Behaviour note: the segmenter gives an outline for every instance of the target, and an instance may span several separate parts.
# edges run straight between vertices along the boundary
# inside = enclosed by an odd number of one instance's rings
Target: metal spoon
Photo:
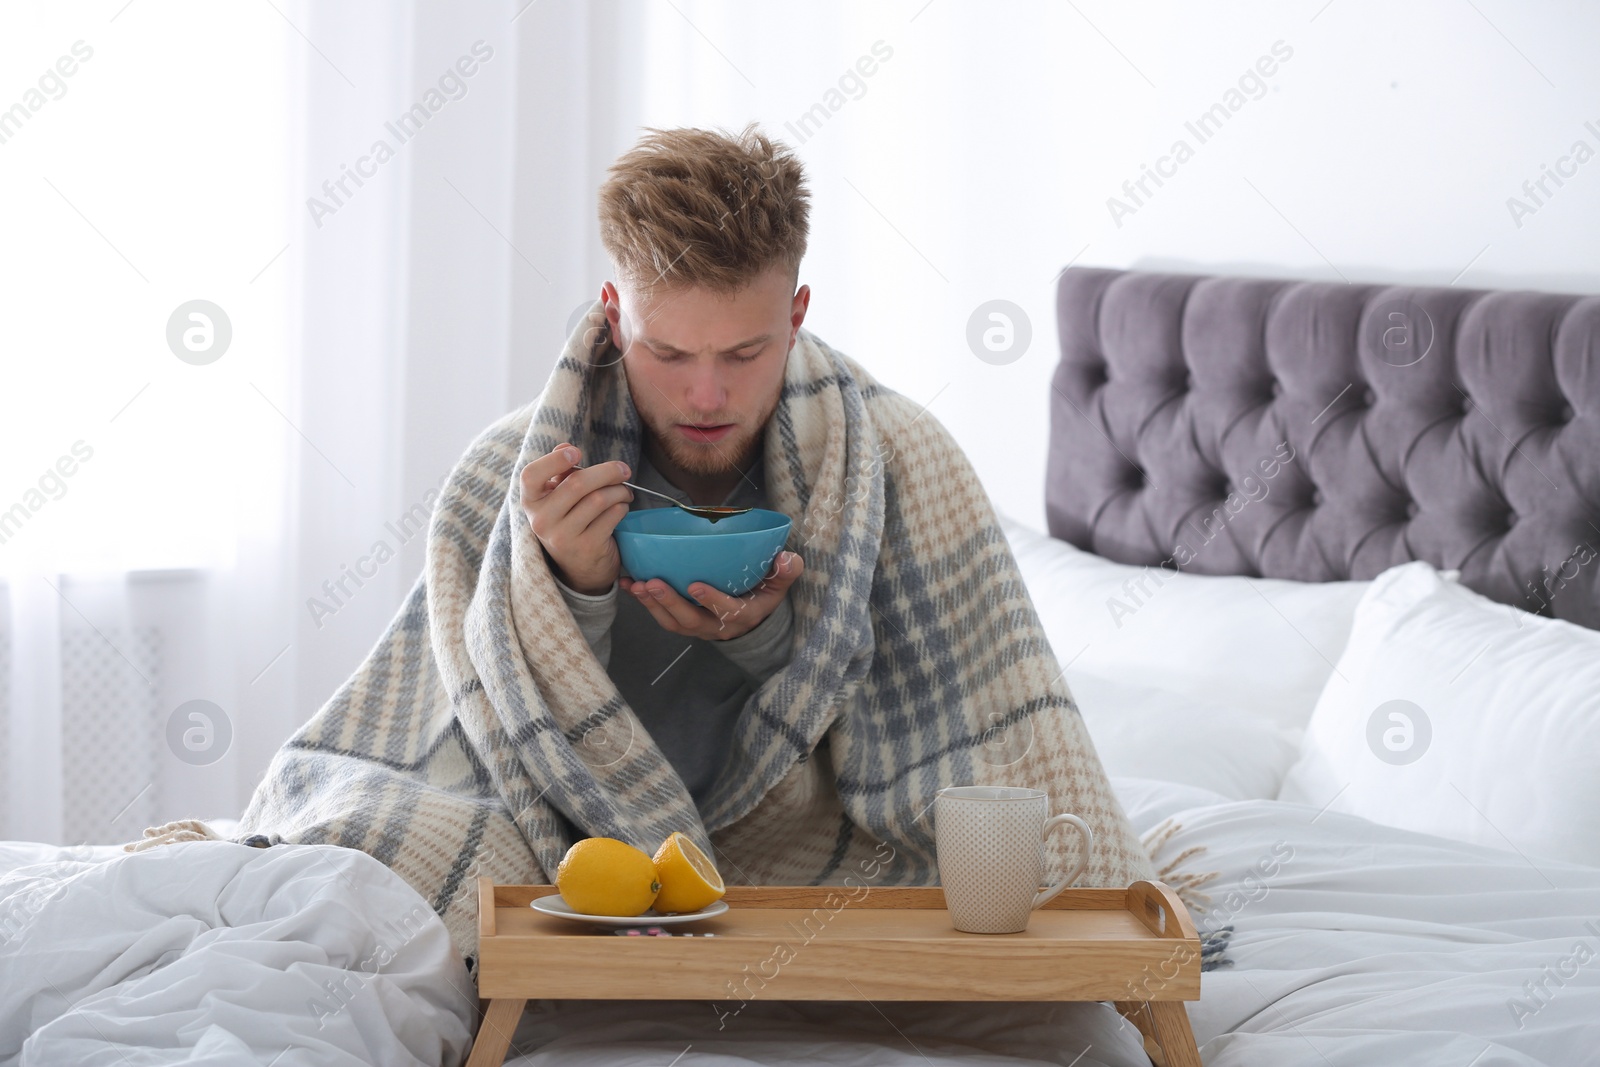
[[[624,480],[622,484],[636,491],[641,492],[660,498],[689,513],[706,519],[714,524],[722,519],[749,512],[754,509],[749,507],[702,506],[685,504],[670,496]],[[574,469],[586,469],[588,468],[574,464]]]

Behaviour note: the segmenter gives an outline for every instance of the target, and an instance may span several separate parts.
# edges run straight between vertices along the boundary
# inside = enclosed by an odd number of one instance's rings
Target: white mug
[[[954,928],[972,933],[1012,933],[1025,931],[1032,911],[1059,894],[1085,870],[1093,847],[1093,833],[1085,822],[1071,813],[1049,817],[1049,800],[1046,791],[1022,787],[967,786],[940,788],[936,797],[935,827],[940,881]],[[1070,824],[1080,833],[1083,847],[1078,865],[1060,881],[1040,890],[1044,872],[1044,839],[1054,828]]]

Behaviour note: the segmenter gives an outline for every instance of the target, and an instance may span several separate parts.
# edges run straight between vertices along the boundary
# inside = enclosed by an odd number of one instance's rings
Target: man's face
[[[808,286],[793,292],[790,270],[778,265],[732,295],[699,288],[661,289],[650,296],[606,282],[602,294],[611,331],[621,352],[633,404],[649,433],[671,462],[688,473],[713,476],[745,469],[757,455],[765,426],[778,404],[788,355],[809,304]]]

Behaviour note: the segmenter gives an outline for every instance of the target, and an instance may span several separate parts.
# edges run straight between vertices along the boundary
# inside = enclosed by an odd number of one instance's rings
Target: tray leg
[[[467,1063],[467,1067],[501,1067],[526,1003],[525,999],[495,999],[490,1001]]]
[[[1144,1050],[1151,1060],[1153,1067],[1170,1067],[1157,1038],[1154,1022],[1149,1012],[1151,1002],[1137,1001],[1128,1002],[1114,1002],[1115,1009],[1137,1028],[1142,1037]]]
[[[1184,1003],[1180,1001],[1136,1002],[1115,1002],[1116,1009],[1136,1026],[1144,1037],[1146,1051],[1155,1067],[1203,1067]]]

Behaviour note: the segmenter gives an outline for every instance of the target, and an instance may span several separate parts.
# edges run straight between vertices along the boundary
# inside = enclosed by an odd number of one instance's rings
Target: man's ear
[[[613,282],[607,281],[603,284],[600,298],[603,303],[603,308],[612,342],[620,352],[626,348],[622,331],[620,295]]]
[[[793,299],[791,307],[791,333],[789,345],[791,350],[796,339],[798,331],[802,325],[808,309],[810,293],[809,286],[803,284],[797,291]]]
[[[614,332],[617,329],[620,321],[620,296],[613,282],[607,280],[602,286],[600,298],[603,303],[603,310]]]

